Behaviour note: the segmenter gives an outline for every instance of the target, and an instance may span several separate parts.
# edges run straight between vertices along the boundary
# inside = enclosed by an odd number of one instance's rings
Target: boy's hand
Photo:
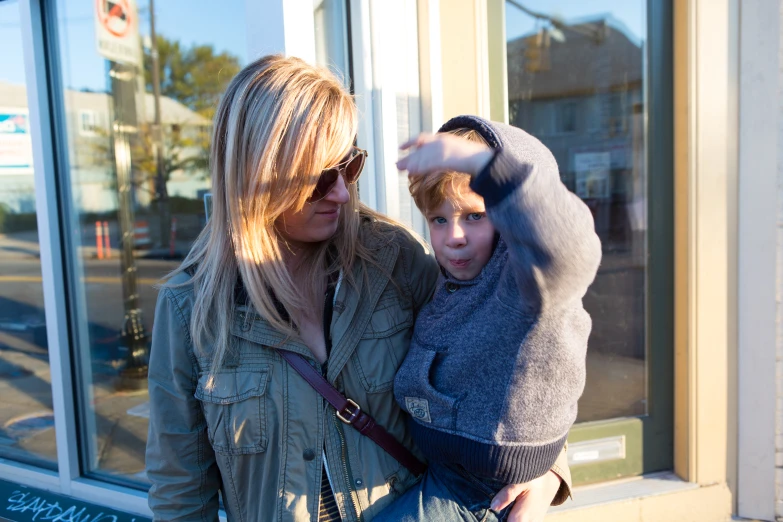
[[[511,522],[542,522],[551,503],[560,487],[561,481],[559,476],[551,470],[544,475],[527,483],[509,485],[502,489],[494,498],[491,505],[493,510],[498,511],[515,502],[507,520]]]
[[[454,171],[466,173],[475,176],[489,163],[493,156],[492,150],[485,145],[446,133],[433,134],[423,133],[400,146],[400,150],[410,150],[409,155],[399,160],[397,166],[399,170],[407,170],[411,176],[419,176],[441,171]]]

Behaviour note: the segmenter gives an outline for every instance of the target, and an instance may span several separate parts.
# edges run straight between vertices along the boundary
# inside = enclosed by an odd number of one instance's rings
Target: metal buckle
[[[336,414],[339,419],[346,424],[351,424],[354,422],[361,412],[360,406],[355,402],[349,398],[345,398],[349,404],[349,405],[354,407],[353,411],[348,410],[347,406],[344,408],[351,416],[347,419],[342,415],[343,411],[336,411]]]

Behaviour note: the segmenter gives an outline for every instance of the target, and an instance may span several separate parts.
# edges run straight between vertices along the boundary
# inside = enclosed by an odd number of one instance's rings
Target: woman
[[[404,416],[391,395],[395,373],[406,353],[415,315],[432,293],[438,274],[437,264],[424,245],[403,228],[360,204],[355,183],[367,153],[352,146],[357,128],[357,110],[350,95],[332,75],[292,57],[269,56],[248,65],[231,82],[215,115],[211,159],[213,214],[188,256],[160,291],[155,317],[149,377],[151,413],[147,453],[147,474],[152,483],[148,499],[156,520],[217,520],[219,490],[230,520],[362,520],[367,521],[413,484],[417,478],[368,438],[339,421],[333,408],[281,358],[280,349],[303,355],[335,386],[367,412],[397,440],[412,448]],[[536,507],[548,504],[555,492],[540,485],[526,486],[520,498],[533,499]],[[500,494],[506,506],[520,490],[509,490]]]

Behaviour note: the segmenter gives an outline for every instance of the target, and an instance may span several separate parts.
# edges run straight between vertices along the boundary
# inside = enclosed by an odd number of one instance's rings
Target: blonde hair
[[[409,191],[418,209],[425,214],[439,207],[444,201],[448,201],[457,208],[461,208],[460,203],[466,193],[472,192],[469,186],[471,178],[468,174],[452,171],[444,171],[426,176],[419,176],[412,178],[409,184]],[[488,145],[485,139],[475,129],[459,128],[447,132],[471,141]]]
[[[277,301],[288,311],[310,310],[315,303],[323,304],[322,285],[328,275],[341,270],[348,284],[354,284],[352,270],[354,262],[375,264],[372,253],[362,240],[360,221],[368,216],[374,221],[389,221],[359,203],[356,185],[348,185],[350,200],[343,206],[335,235],[300,254],[303,273],[297,273],[296,283],[284,261],[281,249],[288,247],[275,228],[275,220],[288,209],[303,209],[322,170],[338,163],[352,147],[358,124],[357,109],[351,96],[329,70],[310,65],[299,59],[274,55],[264,57],[246,66],[230,83],[218,106],[214,119],[210,164],[212,187],[212,215],[181,266],[168,277],[186,271],[192,274],[194,301],[189,331],[195,347],[201,354],[212,352],[211,376],[220,369],[231,346],[230,327],[235,311],[235,286],[240,279],[252,305],[272,326],[288,338],[298,336],[294,320],[278,311]]]

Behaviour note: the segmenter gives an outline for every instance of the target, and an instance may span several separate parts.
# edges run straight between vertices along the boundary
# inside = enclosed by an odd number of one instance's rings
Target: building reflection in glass
[[[588,205],[594,215],[596,230],[603,244],[604,255],[599,275],[583,301],[594,321],[588,352],[588,373],[585,393],[580,403],[579,422],[642,414],[646,412],[646,356],[645,327],[646,217],[644,40],[611,15],[588,16],[571,22],[548,14],[571,6],[572,2],[508,2],[505,7],[512,19],[526,18],[531,29],[518,36],[518,25],[507,30],[513,36],[507,41],[509,122],[534,135],[550,148],[559,165],[562,181]],[[626,13],[631,8],[642,20],[646,2],[614,3]]]

